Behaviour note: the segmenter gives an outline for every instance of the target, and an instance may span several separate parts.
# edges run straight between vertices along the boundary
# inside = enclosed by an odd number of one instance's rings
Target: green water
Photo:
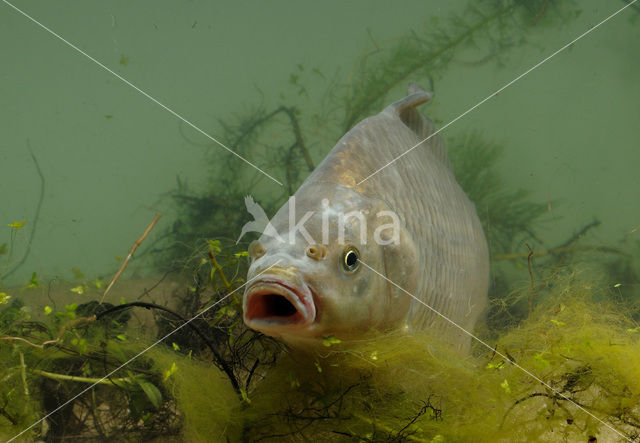
[[[179,179],[195,191],[217,188],[210,171],[218,154],[222,160],[226,151],[186,125],[175,116],[4,3],[0,1],[0,129],[0,246],[6,243],[6,253],[0,255],[0,277],[26,256],[26,261],[1,283],[20,286],[36,271],[42,282],[72,278],[75,267],[91,278],[96,275],[108,280],[156,212],[164,215],[146,242],[150,244],[170,228],[179,214],[170,195]],[[344,85],[359,58],[412,33],[420,35],[439,20],[465,7],[467,2],[434,1],[272,2],[150,1],[116,1],[14,2],[18,8],[222,143],[220,120],[228,120],[260,105],[269,110],[286,103],[307,111],[321,108],[330,77]],[[588,243],[630,249],[640,241],[640,190],[638,127],[640,120],[640,8],[628,8],[442,131],[444,138],[475,131],[505,147],[499,169],[508,188],[529,190],[532,200],[549,208],[537,229],[542,248],[560,244],[596,218],[602,224],[589,232]],[[420,110],[444,126],[625,5],[619,0],[570,2],[571,15],[555,18],[553,10],[524,35],[511,34],[508,46],[492,55],[471,46],[458,49],[443,71],[434,76],[435,99]],[[335,131],[309,137],[311,156],[317,166],[341,134]],[[31,245],[29,241],[42,184],[28,148],[30,146],[45,179],[43,201]],[[133,261],[124,276],[154,274],[150,260]],[[277,179],[284,181],[284,171],[268,161],[268,151],[255,160]],[[251,167],[238,159],[230,173],[240,181],[255,173]],[[306,94],[297,94],[291,86],[292,73],[305,78]],[[282,193],[281,186],[263,179],[259,193]],[[401,97],[402,90],[397,88],[385,98],[385,105]],[[430,89],[429,78],[408,78]],[[27,223],[19,230],[6,225],[23,221]],[[340,103],[331,106],[340,115]],[[527,253],[522,244],[516,253]]]
[[[189,144],[181,134],[179,120],[3,3],[0,15],[2,49],[0,181],[1,243],[11,242],[11,229],[5,225],[20,220],[32,222],[41,184],[26,146],[28,139],[46,178],[44,201],[28,260],[11,281],[18,284],[33,272],[68,277],[73,266],[89,274],[117,268],[114,256],[123,256],[157,211],[165,215],[158,230],[170,226],[174,210],[166,194],[175,187],[177,175],[197,189],[206,179],[207,169],[202,167],[204,152],[225,152],[215,145],[200,147]],[[411,30],[422,31],[432,16],[443,16],[465,2],[404,2],[400,8],[387,2],[141,2],[36,2],[18,4],[25,12],[214,137],[216,121],[261,103],[274,107],[297,64],[319,68],[324,72],[345,79],[358,56],[379,42],[404,36]],[[552,215],[543,229],[551,245],[595,217],[603,222],[596,234],[602,242],[614,242],[640,224],[640,206],[637,197],[640,157],[635,135],[640,114],[638,11],[629,8],[445,130],[451,135],[472,128],[507,146],[503,169],[510,186],[528,189],[538,201],[553,200]],[[447,123],[622,6],[622,1],[577,2],[581,15],[527,34],[528,44],[502,54],[499,64],[466,65],[485,56],[468,49],[459,53],[436,85],[436,100],[423,111]],[[26,229],[16,234],[13,261],[23,253],[28,237]],[[328,144],[312,147],[318,160],[333,146]],[[184,132],[193,140],[206,144],[205,138],[187,127]],[[249,167],[238,160],[238,173]],[[313,107],[313,93],[305,105]],[[310,86],[323,89],[322,82]]]
[[[159,228],[170,226],[172,207],[164,195],[175,187],[178,175],[196,187],[204,181],[207,170],[201,166],[205,151],[224,151],[216,146],[201,148],[188,144],[179,132],[180,121],[3,3],[0,18],[2,38],[2,106],[0,110],[3,132],[0,163],[0,179],[2,236],[0,243],[11,241],[7,223],[32,218],[38,198],[40,181],[26,147],[28,138],[45,175],[46,191],[39,224],[28,260],[14,281],[20,282],[34,270],[51,275],[69,276],[71,267],[81,268],[86,274],[117,266],[113,256],[123,256],[157,210],[166,215]],[[430,10],[416,3],[400,9],[379,1],[364,8],[364,4],[320,4],[208,2],[153,2],[74,2],[62,3],[36,2],[24,4],[25,12],[208,133],[217,121],[258,102],[263,98],[273,104],[297,63],[321,66],[325,71],[346,70],[369,43],[367,27],[381,40],[400,35],[409,27],[419,27]],[[26,236],[16,236],[18,257],[26,242]],[[192,130],[185,132],[198,142],[208,142]],[[238,161],[240,172],[248,166]]]

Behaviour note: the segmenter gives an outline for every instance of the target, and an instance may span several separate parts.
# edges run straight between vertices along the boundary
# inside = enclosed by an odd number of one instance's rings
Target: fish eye
[[[359,253],[357,249],[353,246],[348,246],[344,251],[342,257],[342,265],[343,269],[347,272],[354,272],[358,267]]]

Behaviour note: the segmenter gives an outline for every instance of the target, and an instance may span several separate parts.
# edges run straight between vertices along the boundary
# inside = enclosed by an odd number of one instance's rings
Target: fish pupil
[[[354,266],[357,260],[357,258],[356,254],[352,251],[351,251],[347,254],[346,261],[345,259],[347,266],[351,267]]]

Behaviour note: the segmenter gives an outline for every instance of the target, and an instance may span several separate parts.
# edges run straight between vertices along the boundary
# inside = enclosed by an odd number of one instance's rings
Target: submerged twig
[[[74,326],[78,324],[88,322],[92,322],[96,320],[96,316],[90,316],[88,317],[80,317],[72,320],[68,322],[61,326],[55,339],[47,340],[39,344],[34,343],[22,337],[12,336],[6,336],[0,337],[0,340],[7,341],[21,341],[26,343],[31,346],[36,348],[43,349],[48,346],[56,344],[60,341],[63,335],[67,328]]]
[[[132,257],[135,251],[138,247],[144,240],[153,228],[158,221],[162,214],[156,214],[154,218],[144,232],[141,237],[136,240],[120,268],[110,282],[108,286],[102,296],[99,303],[102,304],[106,295],[110,290],[113,285],[119,278],[124,271]]]
[[[346,108],[343,130],[348,130],[361,118],[368,113],[370,109],[380,98],[385,96],[392,88],[405,81],[413,74],[431,64],[435,65],[438,59],[453,51],[477,32],[482,30],[493,21],[509,14],[519,5],[516,1],[512,3],[505,5],[489,14],[481,14],[481,19],[456,36],[452,36],[443,46],[427,54],[419,53],[420,57],[416,57],[412,63],[408,63],[399,69],[387,65],[381,75],[367,75],[363,84],[354,87],[351,83],[347,84],[345,108]]]
[[[442,410],[436,407],[431,404],[431,395],[425,403],[423,400],[423,407],[413,416],[409,422],[395,434],[394,438],[398,440],[412,437],[410,434],[404,435],[405,431],[409,429],[410,426],[414,425],[416,421],[424,415],[428,410],[432,411],[434,419],[437,420],[439,419],[442,420]]]
[[[573,247],[564,247],[554,248],[547,250],[541,250],[533,251],[532,257],[541,257],[553,255],[558,255],[570,252],[584,251],[585,252],[602,252],[626,256],[630,255],[622,251],[615,248],[600,246],[575,246]],[[491,257],[491,261],[514,260],[525,258],[529,256],[529,252],[525,253],[516,253],[498,254]]]
[[[580,239],[591,229],[600,225],[601,223],[599,220],[595,219],[583,227],[580,231],[575,234],[565,242],[555,248],[557,249],[567,247],[574,243]]]
[[[311,157],[304,143],[298,120],[296,116],[296,108],[292,107],[280,106],[270,113],[253,121],[249,127],[243,129],[243,131],[237,139],[232,144],[232,148],[237,148],[244,138],[248,136],[260,126],[281,112],[287,114],[294,132],[295,143],[299,148],[304,158],[309,171],[313,171],[314,167]]]
[[[10,415],[5,409],[6,408],[0,408],[0,416],[2,416],[6,418],[11,424],[15,426],[18,424],[17,420]]]
[[[529,309],[529,314],[531,314],[533,308],[534,282],[534,278],[532,270],[532,257],[534,253],[532,249],[528,243],[525,243],[529,251],[527,258],[527,265],[531,283],[530,288],[529,301],[528,299]]]
[[[390,427],[374,419],[365,416],[361,414],[353,414],[354,417],[370,425],[375,429],[378,429],[386,433],[390,436],[394,435],[394,430]],[[414,441],[416,442],[427,443],[433,440],[429,439],[424,439],[413,435],[407,434],[409,435],[402,435],[401,438],[405,440]]]
[[[97,320],[109,314],[111,314],[120,310],[127,309],[134,307],[142,307],[148,309],[157,309],[168,313],[180,319],[183,323],[182,325],[172,331],[172,333],[184,326],[188,326],[200,337],[210,350],[214,356],[216,364],[223,370],[229,379],[235,391],[240,395],[240,387],[231,367],[230,367],[228,363],[216,349],[208,338],[191,322],[195,317],[189,320],[178,313],[166,307],[151,303],[143,302],[132,302],[114,306],[96,315]]]
[[[602,224],[599,220],[595,219],[586,225],[579,231],[575,234],[571,236],[568,240],[557,246],[546,250],[533,251],[527,243],[530,252],[524,253],[511,253],[495,255],[491,257],[492,261],[522,259],[526,257],[529,263],[532,258],[550,255],[561,255],[569,252],[586,251],[595,251],[622,255],[627,257],[628,254],[620,250],[614,248],[602,246],[571,246],[586,235],[589,230]]]
[[[231,290],[231,286],[223,272],[222,268],[217,261],[212,251],[209,251],[208,255],[211,260],[215,270],[216,270],[227,290]],[[235,300],[235,295],[234,298]]]
[[[43,349],[45,346],[57,343],[59,340],[57,339],[53,340],[49,340],[39,344],[34,343],[22,337],[6,336],[2,336],[4,337],[0,337],[0,340],[7,341],[20,341],[24,342],[33,347],[40,348],[38,349]]]
[[[535,392],[530,394],[515,401],[507,410],[503,416],[501,423],[499,427],[501,429],[504,425],[508,416],[515,407],[519,404],[531,399],[538,397],[544,397],[552,400],[558,402],[557,404],[560,405],[559,401],[567,401],[576,405],[588,413],[587,409],[595,409],[591,407],[578,401],[574,398],[569,398],[559,393],[551,394],[543,392]]]
[[[24,264],[30,252],[32,243],[35,235],[36,228],[40,213],[44,197],[45,187],[45,179],[39,164],[31,148],[29,140],[27,138],[27,148],[36,168],[38,174],[40,178],[40,193],[33,220],[31,224],[31,228],[25,251],[20,261],[9,270],[0,276],[0,280],[4,279],[12,274]]]
[[[63,374],[59,374],[41,370],[37,369],[32,369],[31,372],[32,372],[45,377],[57,380],[80,382],[85,383],[100,384],[115,385],[121,387],[118,383],[126,383],[131,384],[136,383],[134,379],[130,377],[118,378],[119,379],[96,378],[91,377],[74,376]]]
[[[29,397],[29,391],[27,383],[26,372],[26,365],[24,360],[24,356],[23,352],[19,352],[20,358],[21,377],[23,384],[24,393],[27,398]]]
[[[282,106],[280,109],[287,114],[290,120],[294,133],[296,143],[302,154],[305,160],[308,169],[311,173],[314,169],[314,165],[310,155],[304,143],[299,124],[298,120],[295,114],[295,108]]]
[[[260,362],[261,361],[257,358],[254,363],[249,372],[245,385],[245,391],[247,391],[248,392],[250,384],[251,381],[255,371]]]

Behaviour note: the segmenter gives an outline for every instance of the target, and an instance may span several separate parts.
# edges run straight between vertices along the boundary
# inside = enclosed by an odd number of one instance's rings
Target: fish
[[[486,308],[489,283],[489,252],[483,229],[474,205],[457,182],[444,145],[433,122],[416,109],[433,96],[415,84],[411,84],[405,97],[389,105],[378,114],[364,119],[344,135],[288,201],[280,208],[269,222],[268,230],[249,245],[250,265],[243,300],[243,320],[249,328],[280,339],[292,348],[312,348],[330,337],[346,342],[365,339],[390,332],[425,333],[461,353],[469,353],[470,333]],[[391,161],[389,166],[370,176]]]

